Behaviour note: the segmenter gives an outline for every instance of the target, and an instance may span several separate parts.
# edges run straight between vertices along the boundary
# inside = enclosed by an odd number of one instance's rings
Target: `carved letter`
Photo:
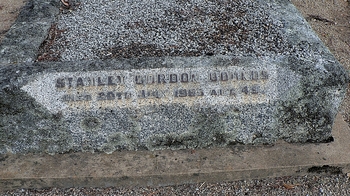
[[[246,76],[245,78],[245,74],[242,70],[241,74],[241,78],[242,76],[241,80],[247,80]]]
[[[125,92],[125,99],[130,99],[132,96],[130,92]]]
[[[158,83],[166,83],[165,79],[165,75],[163,74],[158,74]]]
[[[230,96],[235,96],[236,98],[236,90],[234,89],[230,89]]]
[[[246,86],[242,88],[242,92],[246,94],[250,93],[249,92],[248,87]]]
[[[65,86],[65,80],[62,78],[58,78],[56,82],[56,87],[59,88],[64,88]]]
[[[195,89],[191,89],[189,90],[188,91],[188,96],[192,97],[196,96],[196,90]]]
[[[183,73],[182,75],[181,73],[181,82],[187,83],[189,81],[188,74],[187,73]]]
[[[98,77],[98,86],[102,86],[107,85],[103,83],[100,77]]]
[[[239,80],[240,78],[239,77],[239,73],[238,72],[234,72],[232,75],[232,79],[235,80]]]
[[[88,94],[86,95],[84,95],[84,100],[87,101],[91,101],[92,100],[92,96]]]
[[[180,90],[176,90],[175,93],[175,97],[186,97],[187,95],[187,90],[185,89],[178,89]]]
[[[142,90],[138,92],[138,98],[146,98],[146,95],[145,90]]]
[[[259,71],[251,71],[251,80],[258,80],[259,75],[258,72]]]
[[[116,76],[116,83],[120,83],[119,84],[123,83],[124,80],[123,80],[121,76]]]
[[[177,81],[177,74],[170,74],[170,83],[176,83]]]
[[[74,101],[74,95],[69,94],[65,94],[64,96],[63,94],[62,101],[67,102]]]
[[[255,85],[251,87],[251,93],[254,94],[258,94],[259,92],[260,87],[257,85]]]
[[[217,81],[217,77],[215,72],[213,73],[208,74],[210,75],[210,80],[213,81]]]
[[[221,75],[221,80],[223,81],[227,81],[228,80],[228,76],[227,72],[222,72]]]
[[[203,89],[198,89],[197,92],[197,96],[204,96],[204,92]]]
[[[122,93],[121,92],[117,92],[116,95],[116,96],[119,100],[122,99]]]
[[[106,100],[106,97],[104,92],[102,92],[98,93],[97,101],[98,100]]]
[[[260,79],[264,80],[269,78],[269,75],[267,71],[261,71],[260,78]]]
[[[196,77],[196,76],[197,75],[193,74],[192,73],[191,82],[197,82]]]
[[[91,78],[87,78],[88,86],[95,86],[95,81],[93,77],[91,81]]]
[[[115,98],[115,96],[113,92],[107,92],[107,100],[114,100]]]
[[[69,82],[68,87],[68,88],[72,88],[72,82],[73,78],[68,78],[68,84]]]
[[[136,74],[135,79],[136,84],[143,84],[142,76],[138,75],[137,76]]]
[[[108,76],[108,86],[111,86],[116,85],[113,81],[113,76]],[[119,77],[120,77],[120,76],[119,75]]]
[[[155,80],[153,75],[148,75],[147,78],[147,84],[152,84],[156,81]]]
[[[156,98],[160,98],[158,90],[153,90],[152,92],[151,90],[151,95]]]
[[[79,87],[83,87],[84,85],[83,81],[81,77],[78,77],[77,81],[77,85],[75,86]]]

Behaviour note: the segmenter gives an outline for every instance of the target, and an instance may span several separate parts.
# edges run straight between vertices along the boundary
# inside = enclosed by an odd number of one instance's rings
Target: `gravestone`
[[[261,0],[165,1],[150,0],[130,1],[115,1],[103,0],[77,3],[75,9],[59,11],[58,2],[42,1],[30,1],[0,47],[1,66],[0,71],[0,153],[24,153],[33,152],[62,153],[72,151],[100,151],[110,153],[119,149],[136,150],[144,149],[151,150],[197,148],[232,145],[273,144],[279,140],[299,143],[332,141],[332,125],[349,79],[346,72],[311,29],[296,8],[287,0]]]

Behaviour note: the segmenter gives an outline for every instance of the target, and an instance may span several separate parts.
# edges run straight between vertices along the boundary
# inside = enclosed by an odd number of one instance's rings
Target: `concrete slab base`
[[[334,141],[329,143],[315,144],[293,144],[281,142],[273,146],[235,146],[224,148],[169,151],[122,151],[111,154],[97,153],[72,153],[52,155],[40,155],[36,154],[20,155],[9,154],[0,156],[0,190],[7,190],[20,188],[75,187],[97,187],[122,186],[126,187],[143,186],[159,186],[200,182],[219,182],[245,179],[273,177],[291,175],[303,175],[309,172],[350,172],[350,130],[346,122],[345,123],[339,113],[333,127],[333,133]]]

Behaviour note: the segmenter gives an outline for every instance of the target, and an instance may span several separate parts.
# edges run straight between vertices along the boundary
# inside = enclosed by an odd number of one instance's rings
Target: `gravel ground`
[[[44,54],[50,53],[51,57],[40,59],[65,61],[95,59],[101,59],[121,57],[127,58],[143,56],[193,56],[223,54],[248,55],[246,54],[263,55],[293,52],[294,48],[286,43],[283,37],[283,23],[270,17],[266,9],[270,9],[268,5],[261,6],[261,4],[251,0],[224,1],[204,1],[194,0],[186,1],[170,0],[166,1],[152,0],[128,1],[117,1],[105,0],[83,1],[71,11],[63,10],[51,34],[56,34],[54,42],[47,42],[53,45],[45,48]]]
[[[316,175],[312,175],[295,177],[282,177],[257,180],[244,180],[232,182],[214,183],[202,183],[171,186],[152,188],[148,187],[144,188],[75,188],[61,189],[57,188],[45,189],[20,189],[11,191],[3,192],[2,195],[80,195],[140,195],[150,196],[159,195],[235,195],[239,196],[246,195],[252,196],[253,195],[291,195],[295,196],[300,195],[306,196],[319,195],[338,195],[343,196],[350,195],[350,184],[347,175],[341,174]]]

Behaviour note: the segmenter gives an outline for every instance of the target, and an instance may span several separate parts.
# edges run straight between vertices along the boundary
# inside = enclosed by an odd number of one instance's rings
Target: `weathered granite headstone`
[[[136,150],[141,149],[174,149],[195,148],[241,144],[272,144],[281,139],[290,142],[325,142],[331,140],[331,129],[339,105],[342,100],[349,79],[346,72],[321,42],[295,8],[288,0],[186,1],[102,1],[84,2],[74,10],[63,13],[57,18],[58,27],[65,31],[50,50],[56,52],[58,62],[33,62],[39,50],[39,44],[22,51],[16,35],[23,33],[18,25],[26,26],[23,21],[16,24],[0,47],[0,57],[3,64],[0,68],[0,153],[23,153],[36,152],[61,153],[71,151],[103,151],[108,153],[120,149]],[[30,1],[34,6],[25,9],[33,9],[41,6],[56,13],[59,6],[45,1]],[[50,23],[54,22],[54,14],[45,16]],[[35,24],[30,35],[43,37],[35,32]],[[50,29],[46,23],[44,29]],[[99,10],[106,14],[98,14]]]

